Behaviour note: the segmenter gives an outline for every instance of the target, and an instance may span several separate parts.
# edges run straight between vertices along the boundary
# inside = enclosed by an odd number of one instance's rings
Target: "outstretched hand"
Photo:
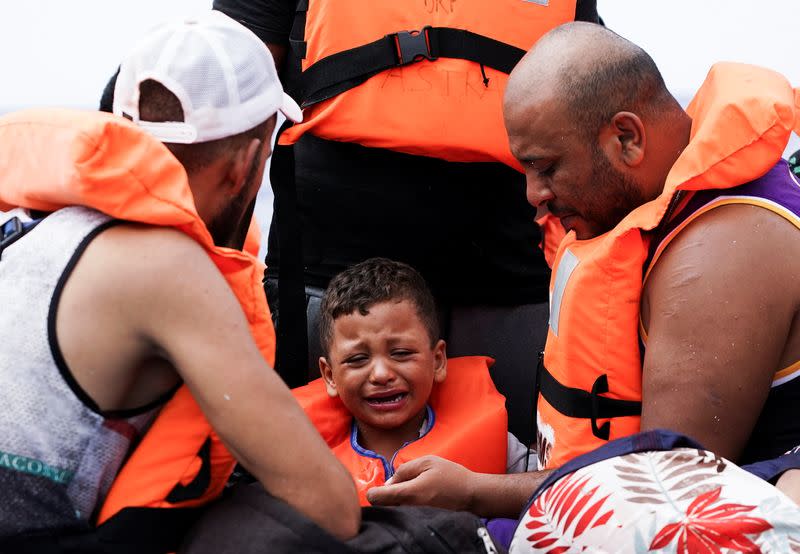
[[[374,505],[384,506],[407,505],[423,505],[462,511],[469,511],[473,500],[474,487],[473,482],[476,475],[463,466],[436,456],[424,456],[401,465],[386,485],[373,488],[367,492],[367,499]]]

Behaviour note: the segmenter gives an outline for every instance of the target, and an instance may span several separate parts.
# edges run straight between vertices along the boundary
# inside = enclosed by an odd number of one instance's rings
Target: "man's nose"
[[[526,176],[526,196],[529,203],[534,207],[538,207],[553,199],[554,195],[546,183],[540,177],[528,173]]]

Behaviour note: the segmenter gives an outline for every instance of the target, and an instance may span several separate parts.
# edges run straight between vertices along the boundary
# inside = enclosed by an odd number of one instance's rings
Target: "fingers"
[[[392,506],[399,505],[434,505],[433,498],[441,482],[441,470],[453,464],[436,456],[425,456],[402,464],[396,471],[393,477],[385,486],[373,488],[367,492],[367,499],[374,505]]]
[[[431,462],[435,460],[436,456],[423,456],[423,457],[412,460],[403,464],[397,468],[394,474],[386,483],[388,485],[396,485],[408,481],[417,477],[430,468]]]
[[[387,485],[375,487],[367,491],[367,499],[373,506],[396,506],[410,503],[407,498],[408,494],[403,485]]]

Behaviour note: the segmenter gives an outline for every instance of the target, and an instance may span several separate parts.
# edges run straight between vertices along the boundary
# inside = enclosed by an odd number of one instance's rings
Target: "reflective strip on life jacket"
[[[415,0],[411,2],[375,2],[368,4],[354,0],[312,0],[300,3],[300,13],[290,36],[294,50],[303,56],[300,94],[306,106],[304,121],[283,134],[287,144],[297,141],[306,131],[324,139],[348,142],[453,161],[497,161],[519,168],[510,152],[502,118],[502,97],[509,72],[519,58],[547,31],[575,18],[575,0],[554,0],[544,3],[515,0],[497,0],[490,3],[473,0]]]

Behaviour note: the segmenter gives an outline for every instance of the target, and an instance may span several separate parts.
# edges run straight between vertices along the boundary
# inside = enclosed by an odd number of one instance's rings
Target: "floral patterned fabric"
[[[510,548],[511,553],[626,552],[694,553],[759,552],[800,553],[800,508],[773,486],[724,459],[704,450],[689,448],[677,448],[672,450],[637,452],[605,459],[568,474],[535,497],[522,516]]]

